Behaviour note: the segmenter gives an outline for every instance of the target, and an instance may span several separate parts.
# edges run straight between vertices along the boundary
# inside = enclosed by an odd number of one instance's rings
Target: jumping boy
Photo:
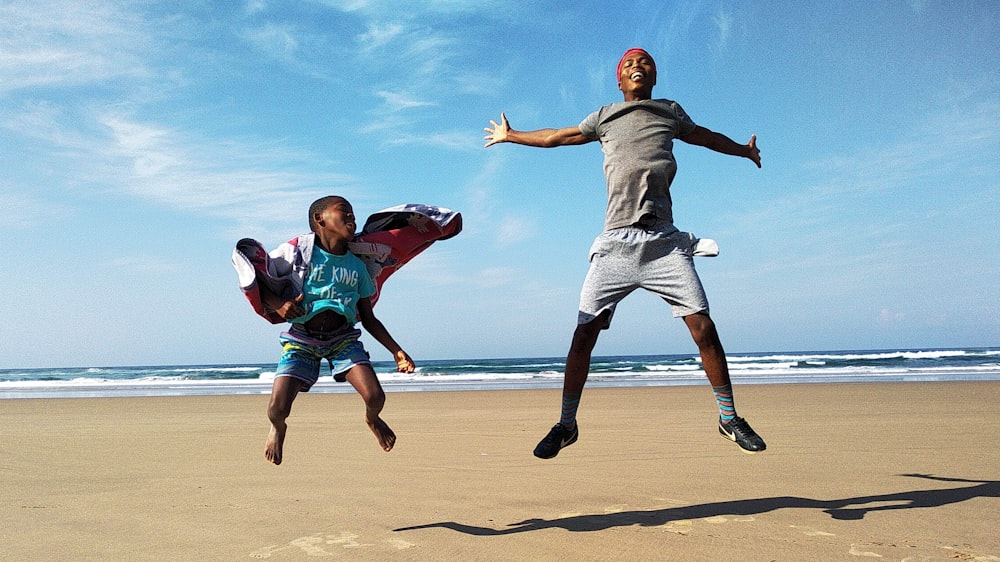
[[[675,101],[651,98],[657,75],[653,58],[643,49],[630,49],[622,56],[617,67],[617,80],[625,101],[609,104],[586,117],[577,127],[520,131],[512,129],[504,113],[486,129],[487,146],[505,142],[537,147],[556,147],[601,141],[608,198],[604,229],[591,248],[591,264],[583,286],[577,324],[566,362],[560,420],[533,451],[536,458],[554,458],[562,448],[574,443],[580,435],[575,416],[589,371],[591,356],[601,330],[609,328],[616,305],[635,289],[642,288],[657,294],[672,306],[674,316],[683,318],[699,350],[704,370],[712,386],[720,411],[719,432],[749,454],[765,450],[765,443],[742,417],[737,416],[725,353],[708,309],[708,302],[693,263],[692,237],[674,227],[669,189],[677,170],[672,148],[674,138],[721,153],[747,158],[760,168],[760,155],[754,135],[746,145],[738,144],[726,136],[695,124]]]
[[[352,205],[340,196],[328,196],[315,201],[308,210],[311,232],[283,244],[269,254],[276,273],[290,278],[300,294],[290,300],[277,295],[261,283],[261,296],[266,306],[291,324],[291,328],[282,334],[283,351],[277,368],[267,413],[271,426],[265,445],[265,459],[277,465],[282,462],[283,445],[292,404],[299,392],[307,392],[318,379],[321,361],[328,360],[335,381],[348,381],[363,398],[365,405],[365,421],[384,451],[389,452],[397,441],[394,432],[379,416],[385,401],[385,395],[359,337],[361,332],[354,327],[359,320],[366,331],[394,355],[398,371],[408,373],[415,371],[413,361],[394,340],[380,320],[375,317],[369,297],[375,293],[375,286],[363,262],[349,251],[349,243],[354,239],[357,225]]]

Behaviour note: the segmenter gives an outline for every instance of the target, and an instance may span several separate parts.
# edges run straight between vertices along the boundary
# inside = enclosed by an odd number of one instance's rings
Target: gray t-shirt
[[[582,133],[589,138],[600,141],[604,155],[604,168],[607,184],[608,203],[606,211],[605,230],[649,222],[673,221],[671,199],[669,189],[678,168],[672,153],[673,139],[690,133],[697,126],[679,105],[672,100],[660,99],[612,103],[587,116],[579,126]]]

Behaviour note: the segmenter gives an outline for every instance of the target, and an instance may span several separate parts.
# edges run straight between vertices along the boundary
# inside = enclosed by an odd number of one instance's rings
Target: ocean
[[[729,354],[730,377],[737,384],[1000,380],[1000,348],[971,348],[761,353]],[[275,363],[258,364],[186,365],[28,369],[0,369],[0,399],[136,396],[268,394],[274,377]],[[397,374],[391,362],[377,362],[373,364],[386,392],[561,388],[564,358],[514,358],[498,359],[416,360],[419,369],[413,374]],[[697,354],[594,357],[588,387],[666,386],[704,384],[706,380]],[[354,392],[348,383],[336,383],[327,374],[312,388],[311,393]]]

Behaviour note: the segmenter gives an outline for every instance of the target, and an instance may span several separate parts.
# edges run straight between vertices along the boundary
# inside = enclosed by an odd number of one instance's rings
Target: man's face
[[[652,59],[647,55],[641,52],[636,52],[628,55],[622,60],[620,73],[618,77],[620,90],[627,95],[631,93],[640,99],[648,99],[651,95],[652,89],[656,82],[656,70]]]

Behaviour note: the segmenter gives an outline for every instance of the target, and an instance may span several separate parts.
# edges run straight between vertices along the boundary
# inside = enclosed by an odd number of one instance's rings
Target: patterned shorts
[[[693,245],[696,240],[691,234],[670,227],[649,231],[636,227],[623,227],[604,232],[595,240],[590,251],[590,267],[583,285],[578,316],[578,324],[588,324],[606,310],[613,314],[618,303],[635,290],[641,288],[658,295],[671,305],[674,318],[708,311],[708,301],[693,263]]]
[[[291,332],[282,333],[280,340],[284,348],[275,373],[275,377],[290,376],[302,381],[303,385],[300,392],[308,392],[312,385],[318,380],[321,362],[325,359],[329,364],[335,381],[344,383],[348,371],[355,366],[363,364],[370,364],[370,357],[359,338],[360,331],[353,330],[340,338],[329,341],[313,340],[299,336]]]

